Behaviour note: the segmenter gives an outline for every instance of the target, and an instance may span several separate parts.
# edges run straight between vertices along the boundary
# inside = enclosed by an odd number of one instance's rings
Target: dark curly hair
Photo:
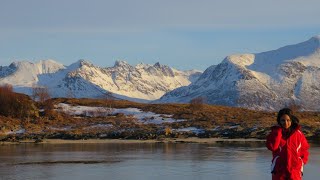
[[[278,112],[277,119],[277,123],[281,126],[280,120],[283,115],[288,115],[290,117],[292,125],[291,123],[291,129],[293,129],[297,128],[297,127],[299,124],[299,119],[295,116],[293,114],[292,110],[288,108],[284,108],[282,109]]]

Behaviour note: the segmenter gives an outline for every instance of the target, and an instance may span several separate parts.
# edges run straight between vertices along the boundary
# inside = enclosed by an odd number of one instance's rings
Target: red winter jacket
[[[287,137],[283,135],[283,131],[281,127],[277,126],[272,127],[272,131],[267,137],[266,145],[268,149],[272,151],[273,156],[271,168],[271,172],[273,173],[273,179],[283,179],[279,177],[286,177],[292,179],[300,179],[303,171],[303,165],[307,163],[309,152],[308,154],[309,145],[304,135],[300,130],[299,124]]]

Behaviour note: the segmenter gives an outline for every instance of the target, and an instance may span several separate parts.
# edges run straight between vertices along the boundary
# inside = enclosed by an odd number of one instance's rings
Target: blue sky
[[[116,60],[124,60],[133,65],[141,62],[151,64],[158,62],[183,70],[190,69],[204,70],[208,67],[219,63],[228,55],[240,53],[256,53],[276,49],[286,45],[298,43],[320,34],[319,12],[320,0],[197,0],[53,0],[0,0],[0,65],[8,65],[13,61],[27,60],[33,62],[45,59],[53,59],[63,64],[68,65],[80,59],[86,59],[101,67],[112,66]]]

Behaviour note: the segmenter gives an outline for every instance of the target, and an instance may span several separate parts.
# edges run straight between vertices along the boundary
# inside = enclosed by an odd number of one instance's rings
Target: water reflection
[[[264,143],[231,142],[229,143],[201,144],[165,143],[107,144],[38,144],[0,145],[0,175],[1,179],[96,179],[109,179],[116,180],[131,179],[135,180],[148,179],[158,180],[169,179],[182,179],[186,180],[203,179],[244,179],[248,180],[255,179],[271,179],[269,171],[271,157],[271,153],[264,147]],[[304,179],[316,179],[320,162],[319,157],[320,153],[320,149],[318,145],[312,145],[310,153],[310,161],[305,170],[305,175]]]

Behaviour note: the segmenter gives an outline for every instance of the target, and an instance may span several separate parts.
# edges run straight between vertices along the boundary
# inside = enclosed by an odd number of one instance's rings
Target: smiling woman
[[[298,180],[302,179],[303,173],[303,167],[308,161],[309,151],[308,153],[309,145],[303,133],[300,130],[299,122],[298,118],[293,115],[291,109],[285,108],[280,110],[277,117],[277,121],[280,126],[272,126],[272,132],[267,136],[267,140],[266,144],[268,149],[272,152],[273,156],[271,168],[272,178],[274,180],[280,180],[285,179]]]

